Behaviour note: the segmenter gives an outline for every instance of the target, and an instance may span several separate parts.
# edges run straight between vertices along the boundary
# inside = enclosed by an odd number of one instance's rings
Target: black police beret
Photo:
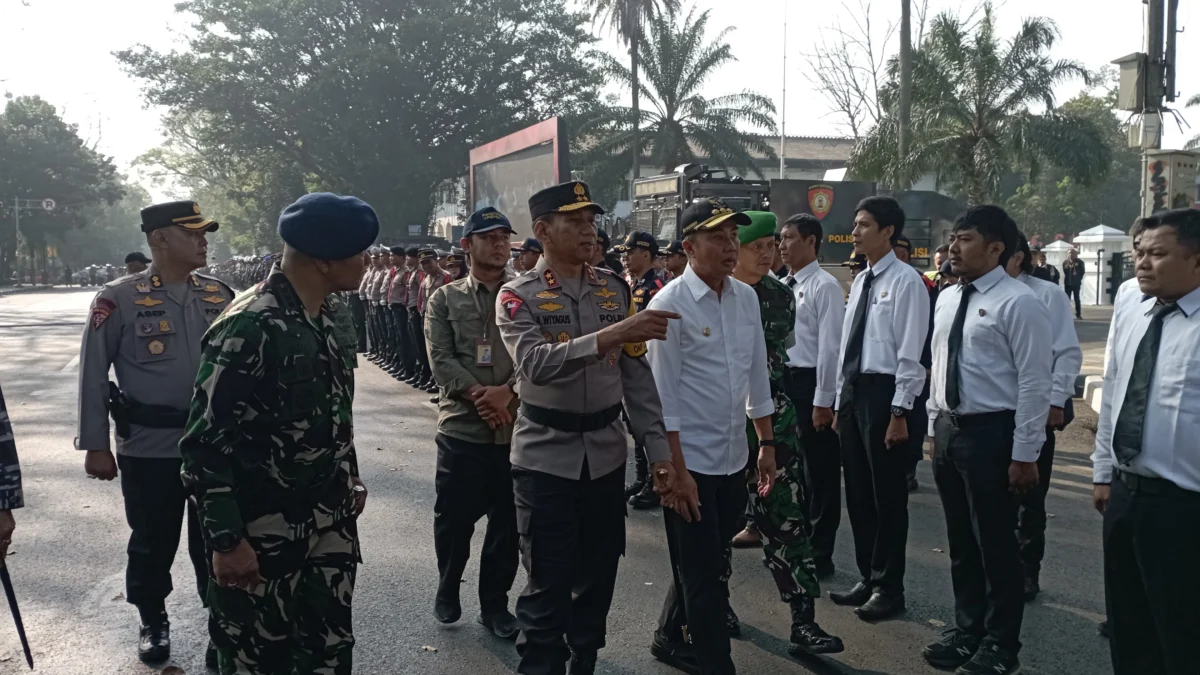
[[[531,196],[528,202],[531,218],[535,221],[542,216],[551,213],[563,213],[570,212],[585,208],[593,208],[597,214],[605,213],[604,209],[592,201],[587,184],[579,181],[574,181],[549,187],[538,192]]]
[[[718,199],[710,198],[701,200],[686,208],[680,218],[682,234],[686,235],[703,230],[709,230],[727,222],[731,222],[739,226],[747,226],[751,224],[751,218],[745,214],[735,212]]]
[[[146,257],[142,252],[134,252],[127,255],[124,260],[125,264],[136,262],[138,262],[149,265],[152,261]]]
[[[539,240],[533,237],[527,237],[521,245],[519,250],[524,251],[533,251],[540,254],[543,253],[543,247]]]
[[[313,193],[304,196],[284,209],[279,218],[278,228],[281,239],[294,249],[313,258],[324,260],[341,260],[360,254],[374,242],[379,232],[379,222],[375,211],[367,204],[356,197],[335,195],[330,193]]]
[[[401,246],[393,246],[389,248],[390,252],[394,255],[400,256],[404,256],[406,253],[405,247]]]
[[[404,250],[404,254],[409,257],[414,257],[418,256],[419,252],[419,248],[415,246],[411,246]]]
[[[199,205],[193,201],[175,201],[150,206],[141,210],[141,230],[146,233],[162,228],[172,226],[178,226],[189,230],[209,232],[216,231],[220,225],[216,222],[202,217]]]
[[[463,237],[469,237],[474,234],[480,234],[498,229],[506,229],[510,234],[514,231],[508,218],[493,207],[485,207],[472,214],[464,227]]]
[[[657,241],[651,234],[644,232],[633,232],[628,235],[623,244],[616,246],[615,250],[619,252],[626,252],[634,250],[636,248],[641,248],[650,252],[651,256],[657,256],[659,249],[659,245]]]

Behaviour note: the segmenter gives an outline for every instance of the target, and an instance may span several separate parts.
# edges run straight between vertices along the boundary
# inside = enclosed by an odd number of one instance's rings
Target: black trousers
[[[1047,525],[1046,500],[1051,481],[1056,442],[1055,432],[1047,428],[1045,441],[1038,460],[1039,484],[1033,489],[1019,497],[1016,532],[1024,572],[1027,577],[1038,578],[1046,546],[1045,534]]]
[[[1012,411],[965,417],[957,425],[944,413],[935,422],[935,447],[934,474],[946,521],[957,627],[961,630],[1016,654],[1021,646],[1019,638],[1024,606],[1023,589],[1024,577],[1014,528],[1015,498],[1009,491],[1008,471],[1012,460],[1014,417]]]
[[[611,605],[620,557],[625,553],[625,510],[623,470],[615,470],[602,477],[591,478],[586,460],[579,481],[515,467],[512,472],[522,562],[529,581],[516,603],[516,616],[522,631],[516,643],[520,659],[517,672],[523,675],[564,675],[570,651],[597,651],[605,646],[607,615]]]
[[[483,444],[473,443],[438,433],[435,439],[437,447],[437,464],[435,482],[434,531],[439,577],[439,594],[446,591],[456,597],[463,573],[470,556],[471,540],[476,522],[485,515],[488,519],[480,562],[479,596],[482,613],[486,615],[508,609],[508,595],[516,575],[519,555],[509,445]]]
[[[203,536],[196,509],[190,500],[180,477],[181,459],[138,458],[118,454],[117,459],[127,521],[132,531],[127,547],[126,596],[128,602],[147,612],[162,611],[166,597],[174,590],[170,571],[180,542],[185,510],[187,515],[188,552],[193,565],[197,590],[202,602],[206,601],[209,567]]]
[[[378,306],[372,303],[368,298],[366,305],[368,341],[368,349],[371,354],[378,354],[380,349]]]
[[[423,326],[423,315],[410,308],[408,315],[410,338],[414,343],[414,355],[422,377],[428,379],[431,374]]]
[[[393,319],[393,324],[396,328],[398,347],[396,362],[407,372],[411,372],[413,360],[412,353],[412,342],[408,327],[408,311],[406,306],[399,304],[392,304],[390,307]]]
[[[367,347],[366,316],[366,309],[364,303],[357,293],[351,293],[349,302],[354,319],[358,342],[357,351],[361,353],[366,351]]]
[[[1197,672],[1196,646],[1200,643],[1200,623],[1196,616],[1196,607],[1200,605],[1200,587],[1193,580],[1200,549],[1200,493],[1186,491],[1164,481],[1131,487],[1117,476],[1112,484],[1110,501],[1104,513],[1103,535],[1107,608],[1112,638],[1110,642],[1114,675],[1191,675]]]
[[[1081,316],[1081,308],[1080,287],[1066,288],[1065,291],[1069,298],[1074,298],[1075,314],[1077,318]]]
[[[730,639],[725,619],[729,598],[727,572],[726,547],[735,532],[748,500],[745,470],[726,476],[712,476],[691,472],[698,488],[701,517],[699,521],[688,523],[672,509],[663,510],[674,583],[668,590],[660,617],[658,630],[669,639],[682,640],[685,625],[703,675],[730,675],[736,672],[730,654]]]
[[[923,458],[925,440],[928,434],[928,427],[929,421],[926,408],[929,397],[929,385],[928,378],[922,395],[916,398],[907,419],[908,425],[909,439],[907,443],[910,463],[909,474],[915,474],[916,467]]]
[[[838,430],[841,446],[847,509],[854,537],[856,562],[863,581],[878,593],[903,594],[909,520],[908,511],[907,472],[912,463],[906,445],[888,449],[885,444],[886,431],[891,419],[891,405],[895,388],[893,376],[863,373],[843,395],[838,416]]]
[[[811,540],[817,565],[829,564],[833,554],[837,530],[841,521],[841,449],[838,434],[832,428],[817,432],[812,424],[812,404],[816,388],[816,368],[799,369],[787,367],[784,371],[785,392],[794,404],[800,429],[800,441],[808,486],[808,510],[812,528]]]

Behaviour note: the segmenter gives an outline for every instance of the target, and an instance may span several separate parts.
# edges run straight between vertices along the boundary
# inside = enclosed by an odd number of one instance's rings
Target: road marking
[[[66,373],[72,371],[77,365],[79,361],[79,355],[75,355],[70,362],[63,367],[59,372]]]

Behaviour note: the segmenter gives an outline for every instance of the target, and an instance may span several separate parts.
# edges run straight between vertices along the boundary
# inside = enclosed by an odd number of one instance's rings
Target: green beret
[[[751,223],[745,226],[738,226],[738,234],[739,242],[744,245],[766,237],[773,237],[777,226],[777,218],[772,212],[746,211],[745,215],[749,216]]]

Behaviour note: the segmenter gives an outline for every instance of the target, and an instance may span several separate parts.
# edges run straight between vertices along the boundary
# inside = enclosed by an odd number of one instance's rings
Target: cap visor
[[[592,208],[599,214],[604,214],[605,210],[599,205],[589,201],[587,202],[579,202],[566,205],[554,210],[554,212],[571,212],[585,208]]]
[[[504,229],[511,233],[515,233],[512,226],[503,224],[498,223],[473,229],[470,234],[480,234],[493,231],[499,229]]]
[[[202,220],[202,221],[191,223],[175,223],[176,226],[192,231],[199,231],[212,232],[217,230],[219,226],[219,222],[211,220]]]
[[[707,230],[715,228],[725,223],[730,222],[739,226],[746,226],[752,224],[750,217],[740,212],[736,212],[714,217],[700,223],[687,228],[683,231],[688,232],[700,230]]]

